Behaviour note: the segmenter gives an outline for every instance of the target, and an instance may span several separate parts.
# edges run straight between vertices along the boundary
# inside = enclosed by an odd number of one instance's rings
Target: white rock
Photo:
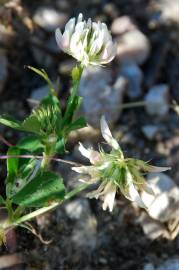
[[[136,28],[135,24],[134,24],[129,16],[123,16],[119,17],[115,19],[114,20],[111,26],[111,32],[116,35],[119,35],[125,33],[126,31],[130,31],[136,29]]]
[[[144,203],[148,208],[148,213],[152,218],[160,221],[161,222],[166,222],[173,219],[177,219],[179,215],[179,189],[169,176],[163,173],[149,173],[147,178],[148,180],[149,185],[151,186],[153,190],[155,195],[150,195],[143,191],[141,195],[142,199]]]
[[[163,236],[165,232],[165,228],[163,224],[162,224],[158,221],[154,220],[151,218],[145,213],[143,213],[140,219],[140,222],[142,226],[143,230],[145,234],[149,239],[154,240],[161,236]]]
[[[53,31],[58,27],[63,28],[65,25],[68,19],[68,15],[65,13],[61,12],[57,12],[57,10],[53,8],[44,6],[45,7],[41,7],[36,10],[34,15],[33,18],[36,24],[48,31]]]
[[[159,9],[161,13],[160,16],[162,18],[160,18],[163,23],[172,22],[179,23],[179,15],[178,17],[179,11],[179,1],[177,0],[160,0],[159,5]]]
[[[90,215],[86,218],[81,220],[79,223],[79,220],[74,228],[72,235],[72,243],[75,244],[75,247],[88,249],[88,253],[96,248],[97,240],[97,223],[96,218],[92,215]]]
[[[4,87],[7,79],[8,73],[8,63],[7,58],[4,52],[5,51],[0,51],[0,93],[3,92]]]
[[[54,59],[53,54],[59,53],[59,47],[58,47],[56,42],[54,36],[50,36],[47,38],[44,34],[43,32],[40,32],[38,36],[35,36],[31,38],[32,44],[31,48],[34,58],[40,67],[45,67],[46,70],[49,69],[54,66]],[[52,54],[47,52],[41,48],[41,46],[43,47],[44,45],[45,44],[46,49],[52,52]],[[36,46],[32,45],[35,44]]]
[[[149,115],[152,115],[163,116],[167,114],[169,110],[169,102],[168,98],[169,94],[169,89],[168,85],[164,84],[160,84],[162,85],[157,85],[152,87],[149,91],[145,97],[146,105],[146,110]]]
[[[117,59],[121,62],[133,62],[139,64],[143,64],[148,57],[150,52],[150,46],[149,41],[145,35],[140,31],[136,29],[134,29],[134,30],[126,32],[120,37],[116,40],[117,46]]]
[[[87,253],[95,249],[97,241],[97,221],[94,215],[92,215],[89,203],[89,200],[80,198],[75,203],[75,201],[68,203],[65,207],[66,212],[69,217],[75,221],[73,228],[71,240],[73,245],[76,247],[74,248],[79,248],[86,249]]]
[[[89,207],[89,204],[87,199],[83,199],[79,198],[81,199],[77,199],[73,201],[69,202],[65,204],[65,211],[69,218],[76,220],[80,219],[82,216],[86,215],[86,209],[90,208]]]
[[[141,84],[142,84],[143,76],[141,69],[134,63],[126,63],[122,65],[120,69],[120,75],[122,75],[125,79],[126,77],[127,83],[127,94],[131,99],[140,97],[142,93]]]
[[[152,140],[154,139],[156,135],[159,130],[159,127],[154,125],[146,125],[142,127],[142,131],[147,139]]]
[[[29,99],[28,100],[29,105],[33,108],[39,105],[39,102],[49,94],[49,89],[48,85],[46,85],[41,87],[40,87],[34,90],[33,91]]]
[[[124,91],[126,87],[126,81],[123,77],[119,77],[113,86],[110,85],[111,75],[110,71],[101,67],[89,67],[84,74],[81,81],[80,89],[79,94],[84,98],[81,110],[85,115],[89,124],[96,127],[100,127],[99,126],[100,119],[102,115],[106,115],[107,121],[111,124],[115,123],[118,118],[120,114],[120,106],[122,102],[123,96]]]
[[[144,269],[142,270],[155,270],[155,269],[152,263],[147,263],[144,267]]]
[[[168,260],[156,269],[157,270],[178,270],[179,268],[179,259],[170,259]]]

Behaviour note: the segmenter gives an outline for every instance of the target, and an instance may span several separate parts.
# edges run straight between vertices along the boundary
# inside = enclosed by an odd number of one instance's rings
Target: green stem
[[[30,213],[19,218],[13,223],[15,227],[16,226],[19,225],[19,224],[30,220],[42,214],[46,213],[55,208],[59,205],[60,205],[61,202],[57,202],[55,203],[54,203],[51,205],[50,206],[41,208]]]
[[[157,107],[157,104],[160,104],[160,102],[155,102],[141,101],[137,101],[135,102],[131,102],[122,104],[120,107],[122,109],[128,109],[138,107],[144,107],[150,104],[153,104],[151,105],[155,104]],[[175,104],[169,104],[169,107],[173,109],[175,106]]]
[[[41,208],[32,212],[17,219],[11,226],[17,226],[21,223],[28,221],[40,215],[48,212],[54,209],[61,204],[62,204],[62,201],[58,202],[56,202],[51,205],[50,206]],[[67,193],[65,197],[63,202],[69,199],[70,199],[75,196],[80,192],[84,190],[90,185],[85,183],[83,184],[71,191]]]
[[[147,105],[148,103],[149,105],[149,102],[143,101],[138,101],[136,102],[132,102],[123,104],[119,107],[122,109],[125,109],[137,107],[143,107]]]
[[[71,95],[72,99],[76,96],[79,88],[81,77],[84,69],[83,66],[79,65],[80,66],[76,67],[72,70],[72,73],[73,87]]]
[[[50,158],[46,152],[44,152],[43,155],[43,157],[41,165],[42,170],[43,170],[47,169],[50,161]]]

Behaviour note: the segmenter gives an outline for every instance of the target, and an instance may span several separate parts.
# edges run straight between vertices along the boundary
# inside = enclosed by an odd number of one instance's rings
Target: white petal
[[[129,197],[131,201],[136,202],[139,207],[147,209],[146,205],[144,204],[138,192],[134,186],[132,182],[129,186],[128,191]]]
[[[89,166],[83,166],[79,167],[72,167],[71,169],[76,172],[79,173],[83,173],[84,174],[88,173],[89,170]]]
[[[90,30],[92,26],[92,21],[90,17],[87,22],[87,26]]]
[[[102,40],[101,38],[97,38],[96,41],[95,39],[90,49],[90,55],[94,55],[93,56],[97,54],[100,50],[102,46],[103,45]]]
[[[82,22],[83,18],[83,14],[81,13],[80,13],[77,20],[77,23]]]
[[[62,51],[63,50],[65,51],[69,50],[70,44],[70,35],[68,31],[65,31],[62,37],[61,44]]]
[[[155,195],[155,194],[151,186],[146,183],[145,183],[143,187],[143,190],[149,194],[151,195]]]
[[[114,58],[116,54],[116,45],[113,44],[112,41],[109,41],[101,55],[101,62],[105,64],[105,63],[109,63]]]
[[[105,209],[109,208],[109,211],[112,212],[114,205],[115,198],[116,192],[116,186],[110,183],[111,184],[106,191],[106,195],[105,193],[104,197],[103,210],[107,210]]]
[[[99,197],[99,195],[100,197],[102,193],[103,195],[103,191],[105,187],[106,183],[104,182],[102,182],[98,188],[97,190],[90,192],[87,194],[87,197],[91,198],[95,198],[98,199]]]
[[[55,35],[56,41],[59,47],[61,48],[62,34],[59,28],[57,30],[56,28]]]
[[[103,162],[103,164],[97,167],[99,171],[100,170],[103,170],[107,168],[111,163],[111,161],[107,162]]]
[[[171,167],[162,167],[154,166],[150,166],[149,171],[152,172],[156,173],[159,172],[163,172],[169,170],[171,170]]]
[[[79,143],[80,147],[79,145],[79,150],[82,155],[87,158],[90,159],[90,151],[84,147],[82,143]]]
[[[128,199],[133,202],[136,202],[138,206],[142,207],[143,208],[147,209],[146,205],[143,202],[140,196],[133,183],[133,178],[129,170],[127,170],[126,173],[126,184],[125,182],[124,186],[120,186],[121,191],[127,199]]]
[[[102,116],[101,119],[100,123],[101,125],[101,132],[103,137],[110,146],[116,150],[119,149],[119,145],[117,141],[113,138],[109,128],[106,121],[104,116]]]
[[[88,180],[80,179],[77,181],[81,181],[79,182],[90,184],[90,185],[95,184],[99,181],[99,178],[92,178]]]
[[[85,22],[78,22],[75,27],[75,32],[77,32],[81,35],[83,32],[85,28]]]
[[[79,43],[81,35],[79,32],[75,31],[72,35],[71,37],[70,44],[70,51],[74,53],[74,54],[80,50],[79,46],[78,42]]]
[[[98,162],[99,160],[100,162],[101,157],[100,153],[92,149],[86,149],[80,142],[79,145],[80,143],[79,149],[80,153],[84,156],[89,159],[92,164],[94,164]]]
[[[65,31],[68,31],[70,35],[73,33],[75,26],[75,18],[71,18],[68,22],[65,27]]]

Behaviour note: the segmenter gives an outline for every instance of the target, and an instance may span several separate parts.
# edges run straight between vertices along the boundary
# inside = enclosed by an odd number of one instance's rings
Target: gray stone
[[[142,127],[142,131],[147,139],[152,140],[154,139],[156,135],[159,130],[159,127],[154,125],[146,125]]]
[[[120,35],[128,31],[130,31],[136,29],[136,28],[135,24],[134,24],[129,16],[122,16],[120,17],[119,17],[115,19],[114,20],[111,26],[111,32],[116,35]]]
[[[0,51],[0,93],[2,93],[4,89],[5,84],[7,79],[8,73],[8,63],[7,58],[4,51]]]
[[[89,203],[87,199],[83,199],[79,198],[80,199],[77,199],[73,201],[69,202],[65,204],[65,211],[69,218],[71,219],[78,220],[84,216],[86,215],[86,209],[90,208],[89,207]]]
[[[179,259],[170,259],[168,260],[156,269],[157,270],[178,270],[179,268]]]
[[[144,232],[148,239],[154,240],[164,235],[165,235],[165,233],[166,229],[164,225],[158,221],[154,220],[145,213],[142,213],[140,217],[139,221],[142,226]]]
[[[68,15],[66,13],[60,12],[59,12],[55,9],[51,7],[43,6],[45,7],[41,7],[36,10],[34,16],[33,15],[34,22],[47,31],[53,31],[58,27],[62,29],[65,25],[68,19]]]
[[[160,21],[165,24],[169,22],[172,22],[179,23],[179,15],[178,17],[179,11],[179,1],[177,0],[160,0],[158,7],[158,9],[160,12]]]
[[[117,54],[116,56],[120,63],[121,62],[133,62],[139,64],[143,64],[148,57],[150,52],[150,46],[149,41],[145,35],[139,30],[138,29],[134,29],[125,33],[120,37],[116,39],[117,47]]]
[[[85,72],[82,78],[80,88],[79,94],[84,98],[81,110],[84,114],[87,119],[88,123],[95,127],[99,127],[101,115],[105,115],[107,120],[110,124],[114,124],[118,118],[120,114],[120,106],[122,102],[123,96],[124,91],[126,87],[126,80],[122,76],[118,78],[114,85],[110,85],[111,78],[111,74],[110,70],[105,69],[101,67],[89,67]]]
[[[121,66],[120,71],[121,76],[123,76],[127,81],[127,93],[128,95],[131,99],[140,97],[142,93],[141,85],[142,83],[143,75],[141,69],[134,63],[126,63]]]
[[[79,248],[87,250],[88,254],[95,249],[97,240],[97,221],[94,215],[92,215],[89,203],[90,202],[86,199],[79,199],[77,203],[73,202],[69,208],[69,205],[66,209],[67,214],[68,213],[72,219],[76,220],[76,222],[73,227],[73,230],[71,239],[72,243],[75,248]],[[73,213],[71,212],[76,212],[77,210],[77,213]],[[75,205],[76,203],[76,207],[75,209]]]
[[[54,59],[53,54],[56,54],[60,52],[60,48],[58,46],[54,37],[54,36],[55,35],[46,37],[43,32],[39,32],[39,34],[38,36],[34,36],[31,38],[32,44],[31,50],[36,61],[41,67],[46,67],[44,68],[49,69],[54,66]],[[52,53],[47,53],[46,50],[50,52]]]
[[[142,199],[144,203],[148,208],[148,213],[152,218],[160,221],[161,222],[165,222],[169,221],[173,219],[177,219],[179,215],[179,189],[169,176],[163,173],[149,173],[147,178],[148,180],[149,185],[151,186],[153,190],[155,195],[151,195],[143,191],[141,195]]]
[[[168,98],[169,94],[169,89],[168,85],[164,84],[160,84],[162,85],[156,85],[151,88],[145,97],[146,105],[146,110],[149,115],[152,115],[163,116],[167,114],[169,110],[169,102]]]
[[[33,91],[29,99],[28,100],[29,105],[33,108],[39,105],[39,102],[49,94],[49,89],[48,85],[46,85],[41,87],[40,87],[34,90]]]
[[[144,267],[144,269],[142,270],[155,270],[155,269],[152,263],[147,263]]]

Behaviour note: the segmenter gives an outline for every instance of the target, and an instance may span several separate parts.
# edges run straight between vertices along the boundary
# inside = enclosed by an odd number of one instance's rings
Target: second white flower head
[[[89,159],[92,165],[88,166],[75,167],[71,168],[78,173],[86,174],[90,175],[90,179],[87,182],[90,184],[99,183],[99,187],[95,190],[89,193],[88,192],[88,197],[97,199],[100,198],[103,200],[103,209],[105,210],[108,208],[111,212],[113,209],[116,193],[119,189],[125,197],[131,201],[136,203],[140,207],[147,208],[143,202],[140,196],[140,191],[144,190],[153,196],[153,192],[150,186],[148,185],[143,176],[143,173],[150,172],[155,172],[164,171],[170,169],[167,167],[155,167],[148,164],[148,163],[141,160],[130,158],[125,158],[121,149],[116,139],[112,135],[110,130],[103,116],[101,119],[101,132],[103,137],[107,143],[111,146],[112,150],[110,153],[106,153],[102,150],[99,152],[92,149],[86,149],[81,143],[79,149],[79,150],[83,156]]]
[[[105,23],[97,22],[99,23],[93,22],[89,18],[88,21],[83,20],[83,15],[79,13],[78,19],[71,18],[66,25],[64,33],[62,34],[60,29],[56,29],[56,40],[60,48],[65,52],[71,55],[75,58],[85,66],[90,65],[88,64],[95,65],[100,65],[108,63],[115,57],[116,51],[116,46],[112,43],[112,38]]]

